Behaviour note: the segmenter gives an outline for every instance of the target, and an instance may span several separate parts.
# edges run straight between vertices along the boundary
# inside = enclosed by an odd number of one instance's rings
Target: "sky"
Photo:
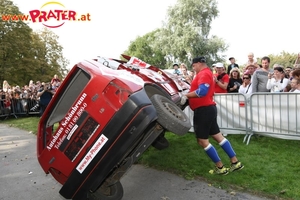
[[[88,0],[83,1],[79,0],[62,0],[56,1],[62,4],[65,9],[75,11],[79,14],[90,14],[90,21],[72,22],[67,22],[59,28],[50,28],[54,33],[59,36],[58,42],[64,47],[63,54],[70,62],[69,69],[81,60],[93,58],[100,56],[115,58],[119,58],[120,54],[128,48],[130,41],[134,41],[137,36],[141,36],[154,30],[161,27],[167,16],[167,9],[175,4],[178,0],[100,0],[96,1]],[[242,65],[246,63],[248,53],[253,52],[255,57],[260,57],[271,54],[278,54],[283,51],[291,53],[296,53],[300,52],[300,37],[297,29],[299,24],[299,15],[300,1],[296,0],[275,1],[265,0],[217,0],[218,4],[219,16],[212,22],[211,35],[215,35],[223,39],[230,46],[225,53],[227,62],[229,57],[235,57],[238,64]],[[23,14],[28,14],[32,10],[41,8],[43,4],[51,1],[49,0],[12,0]],[[28,25],[34,30],[38,30],[44,27],[41,23],[37,23],[29,22]]]

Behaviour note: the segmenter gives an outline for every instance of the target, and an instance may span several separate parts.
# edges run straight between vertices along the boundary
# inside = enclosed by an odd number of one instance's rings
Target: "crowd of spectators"
[[[284,66],[280,64],[274,64],[271,68],[270,63],[270,58],[266,56],[261,59],[261,64],[259,64],[255,58],[253,53],[248,53],[248,60],[243,69],[241,69],[235,60],[234,56],[229,58],[230,63],[227,67],[222,64],[224,63],[216,63],[212,65],[212,69],[214,73],[215,85],[215,93],[235,93],[250,94],[256,92],[291,92],[300,93],[300,52],[298,55],[295,62],[295,66]],[[189,83],[193,80],[194,74],[192,70],[188,71],[185,64],[178,65],[177,63],[173,65],[174,70],[174,74],[182,77],[185,81]]]
[[[11,86],[5,79],[3,82],[2,88],[0,88],[0,93],[1,97],[0,102],[0,116],[6,115],[11,113],[20,114],[26,114],[31,111],[34,112],[39,112],[41,107],[40,102],[41,97],[42,93],[38,93],[43,91],[45,86],[54,94],[58,87],[60,86],[61,82],[57,75],[55,75],[50,82],[45,82],[37,81],[35,82],[31,79],[27,85],[20,86],[18,85]]]

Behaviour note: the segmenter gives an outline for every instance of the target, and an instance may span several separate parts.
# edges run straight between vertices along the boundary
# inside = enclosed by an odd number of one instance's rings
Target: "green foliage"
[[[218,16],[217,4],[216,0],[178,0],[177,4],[169,8],[167,19],[162,28],[153,31],[141,37],[137,37],[135,41],[132,41],[128,49],[123,53],[140,58],[150,64],[163,68],[169,68],[174,63],[185,63],[189,66],[193,57],[196,57],[201,55],[206,56],[208,65],[220,61],[224,61],[225,56],[219,53],[226,51],[228,47],[225,43],[224,40],[214,35],[208,36],[211,29],[211,23],[214,18]]]
[[[209,33],[211,29],[211,23],[214,18],[218,16],[217,2],[214,0],[178,0],[177,4],[169,8],[167,21],[161,30],[156,45],[161,46],[162,50],[167,56],[169,62],[182,62],[190,64],[192,58],[202,55],[207,57],[209,66],[214,62],[225,60],[223,55],[219,55],[219,52],[223,52],[227,50],[227,46],[223,40],[214,35],[209,37]]]
[[[14,21],[4,21],[0,17],[0,68],[1,72],[0,77],[0,81],[8,80],[14,83],[27,77],[25,74],[30,70],[23,65],[28,63],[28,59],[30,56],[30,46],[31,34],[32,30],[24,22],[20,21],[12,22]],[[7,0],[0,0],[0,14],[22,14],[19,10],[11,1]],[[23,72],[21,73],[16,73],[17,72]]]
[[[57,41],[59,37],[49,30],[45,29],[37,33],[33,32],[29,26],[20,20],[18,21],[3,21],[2,15],[22,15],[18,7],[14,5],[12,1],[8,0],[0,0],[0,12],[1,16],[0,21],[0,68],[1,72],[0,77],[0,82],[7,80],[10,85],[23,85],[28,84],[29,80],[50,81],[54,74],[58,74],[62,78],[67,72],[66,68],[68,61],[62,56],[62,48]]]
[[[286,67],[293,67],[295,63],[295,61],[297,57],[297,53],[290,53],[283,51],[280,54],[276,55],[271,54],[267,56],[271,59],[270,66],[272,68],[274,64],[278,64],[283,66]],[[261,58],[257,58],[259,64],[260,62],[261,64]]]
[[[152,65],[156,66],[160,68],[165,68],[166,64],[166,60],[164,59],[164,55],[160,49],[155,47],[154,48],[153,41],[157,40],[156,35],[159,30],[158,29],[153,31],[142,36],[137,37],[133,42],[132,40],[128,48],[123,54],[134,56]]]

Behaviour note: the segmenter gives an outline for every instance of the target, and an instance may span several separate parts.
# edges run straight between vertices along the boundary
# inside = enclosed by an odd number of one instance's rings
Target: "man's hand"
[[[186,97],[188,96],[183,95],[181,98],[180,104],[183,105],[186,103],[188,98]]]

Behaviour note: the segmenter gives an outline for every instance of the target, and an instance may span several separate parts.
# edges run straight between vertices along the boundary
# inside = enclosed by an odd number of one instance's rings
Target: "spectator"
[[[41,82],[40,81],[36,81],[35,87],[38,91],[39,90],[41,86]]]
[[[248,65],[245,69],[245,70],[244,74],[250,74],[252,77],[254,73],[257,68],[256,66],[251,64],[252,65]]]
[[[248,60],[246,64],[246,66],[253,65],[257,68],[259,68],[259,64],[258,66],[257,61],[258,60],[254,59],[254,55],[251,51],[248,55]]]
[[[185,81],[190,84],[192,80],[191,76],[190,76],[187,68],[183,63],[184,66],[181,67],[182,77],[184,80]]]
[[[228,93],[238,93],[239,89],[239,88],[243,82],[241,78],[240,77],[240,70],[239,72],[238,68],[233,68],[230,73],[230,75],[228,87]]]
[[[268,74],[268,81],[266,87],[267,89],[271,89],[271,91],[272,93],[277,92],[283,92],[289,82],[289,79],[283,77],[285,76],[284,71],[282,67],[279,66],[274,68],[274,72]]]
[[[1,116],[4,112],[5,108],[4,102],[5,98],[5,93],[1,88],[0,91],[0,112],[1,110],[0,114]]]
[[[192,80],[194,79],[195,74],[194,70],[190,70],[192,71],[189,71],[189,74]]]
[[[61,82],[59,78],[58,79],[58,75],[55,74],[51,81],[51,84]]]
[[[40,99],[39,103],[40,109],[40,115],[41,117],[43,113],[50,102],[52,98],[52,97],[54,94],[54,92],[51,87],[50,83],[43,83],[41,87],[37,94],[37,98],[38,96]]]
[[[292,74],[292,78],[300,79],[300,69],[297,69],[293,70]]]
[[[2,90],[5,92],[9,92],[11,88],[11,87],[5,79],[3,82],[3,85]]]
[[[261,59],[262,61],[262,68],[257,69],[254,73],[253,75],[252,82],[252,91],[253,93],[258,92],[269,92],[269,89],[267,89],[268,75],[270,72],[269,66],[270,62],[270,58],[266,56]]]
[[[30,89],[34,88],[35,86],[33,80],[30,80],[28,86]]]
[[[214,74],[215,88],[215,93],[227,93],[227,89],[229,81],[229,77],[227,73],[225,73],[225,69],[223,64],[221,63],[216,63],[215,70],[216,68],[216,74]]]
[[[286,67],[284,71],[285,71],[285,78],[288,78],[289,80],[290,76],[290,72],[292,71],[292,67],[288,67],[290,66]]]
[[[288,83],[283,92],[290,92],[292,88],[290,83]]]
[[[243,83],[240,87],[239,89],[239,93],[246,94],[250,94],[252,93],[251,80],[251,75],[249,74],[244,74],[243,77]]]
[[[299,93],[300,93],[300,79],[293,78],[291,82],[292,91],[290,92]]]
[[[173,64],[173,70],[174,68],[173,74],[180,75],[181,73],[179,69],[179,67],[177,63]]]
[[[229,66],[228,64],[227,70],[227,74],[229,75],[232,69],[237,68],[239,68],[239,65],[235,63],[235,58],[234,57],[230,57],[229,60],[231,62]]]
[[[185,70],[188,71],[187,67],[183,62],[182,64],[181,62],[180,67],[179,69],[181,74],[183,74],[183,69],[187,69]]]

